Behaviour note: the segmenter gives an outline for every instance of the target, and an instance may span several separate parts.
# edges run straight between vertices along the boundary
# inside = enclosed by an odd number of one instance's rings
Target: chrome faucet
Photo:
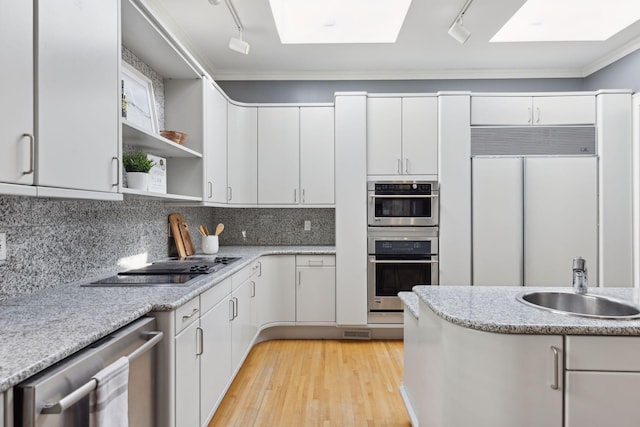
[[[577,257],[573,259],[573,264],[572,268],[573,272],[573,288],[576,293],[583,294],[587,293],[588,287],[586,261],[586,260],[581,257]]]

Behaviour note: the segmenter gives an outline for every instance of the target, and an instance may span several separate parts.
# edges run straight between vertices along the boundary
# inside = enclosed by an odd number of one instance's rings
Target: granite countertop
[[[570,287],[559,288],[537,287],[499,287],[469,286],[416,286],[412,289],[418,296],[420,301],[424,303],[438,316],[457,325],[486,332],[520,334],[587,335],[624,335],[629,336],[640,335],[640,320],[623,320],[599,319],[559,314],[528,306],[517,301],[516,296],[522,292],[539,291],[573,292]],[[630,288],[590,288],[589,293],[625,300],[640,306],[640,289]]]
[[[404,304],[404,309],[409,311],[416,319],[419,318],[419,298],[415,292],[398,292],[398,296]]]
[[[203,276],[188,287],[84,287],[80,286],[103,276],[44,290],[0,302],[0,393],[114,331],[152,311],[171,311],[216,285],[262,256],[269,255],[320,254],[336,254],[335,246],[230,246],[220,248],[218,256],[238,256],[243,258],[219,272]]]

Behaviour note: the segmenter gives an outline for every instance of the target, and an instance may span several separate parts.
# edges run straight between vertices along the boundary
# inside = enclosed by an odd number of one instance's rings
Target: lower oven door
[[[370,255],[368,267],[368,305],[369,311],[403,311],[402,301],[397,297],[399,292],[405,291],[410,292],[415,285],[436,285],[438,281],[438,256],[434,254],[415,258],[405,257],[394,255]]]

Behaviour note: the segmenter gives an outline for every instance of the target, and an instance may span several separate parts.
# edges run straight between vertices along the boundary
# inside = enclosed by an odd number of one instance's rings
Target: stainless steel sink
[[[598,295],[588,294],[582,294],[570,292],[561,292],[546,291],[542,292],[531,292],[519,294],[516,299],[524,304],[537,308],[563,314],[604,319],[633,319],[640,318],[640,307],[634,305],[628,302]]]

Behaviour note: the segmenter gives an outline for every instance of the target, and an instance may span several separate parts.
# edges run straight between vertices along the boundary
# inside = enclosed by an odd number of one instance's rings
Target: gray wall
[[[584,90],[613,89],[631,89],[635,92],[640,90],[640,49],[626,56],[621,59],[584,79]]]
[[[234,100],[247,103],[284,102],[333,102],[335,92],[346,91],[365,91],[371,93],[434,93],[440,91],[510,92],[533,92],[578,91],[583,90],[583,79],[518,79],[435,80],[343,81],[218,81],[219,86]]]
[[[219,222],[224,222],[226,227],[220,238],[221,245],[240,244],[278,244],[282,245],[319,244],[334,244],[334,220],[333,209],[306,210],[302,209],[282,209],[246,210],[167,206],[160,201],[135,199],[118,202],[53,199],[0,195],[0,232],[7,233],[7,261],[0,261],[0,302],[10,297],[33,292],[45,288],[117,272],[120,259],[146,253],[149,261],[169,256],[169,240],[168,214],[181,212],[194,231],[194,244],[199,251],[200,240],[195,232],[198,225],[205,224],[212,231]],[[312,232],[301,231],[304,218],[312,220]],[[248,240],[243,242],[239,230],[247,230]]]

